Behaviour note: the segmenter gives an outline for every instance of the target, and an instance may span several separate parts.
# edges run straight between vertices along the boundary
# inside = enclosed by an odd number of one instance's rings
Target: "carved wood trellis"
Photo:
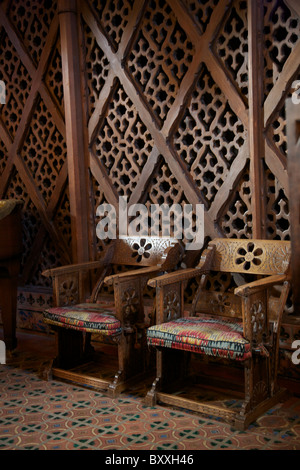
[[[45,285],[40,273],[45,268],[78,259],[95,258],[103,243],[95,238],[96,208],[103,201],[118,207],[118,196],[128,196],[128,204],[205,204],[205,235],[211,238],[218,236],[251,238],[260,233],[268,238],[290,239],[289,192],[286,155],[285,100],[291,93],[291,84],[300,77],[299,13],[296,0],[197,0],[88,0],[77,2],[73,0],[46,1],[2,0],[0,4],[0,78],[6,85],[6,105],[0,105],[0,198],[16,197],[24,199],[24,247],[22,277],[24,284]]]

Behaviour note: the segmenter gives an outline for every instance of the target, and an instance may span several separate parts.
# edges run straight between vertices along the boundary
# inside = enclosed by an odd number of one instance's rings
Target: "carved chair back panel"
[[[214,239],[210,244],[216,247],[211,265],[211,271],[207,274],[205,284],[199,287],[194,297],[192,309],[192,314],[195,315],[202,313],[227,317],[231,317],[242,318],[242,301],[241,297],[234,295],[234,288],[249,281],[249,277],[255,280],[257,276],[264,276],[285,273],[289,266],[291,251],[291,247],[290,242],[265,240],[225,239]],[[273,287],[269,289],[269,297],[266,301],[268,305],[268,316],[271,321],[275,317],[278,310],[281,288],[277,289]],[[222,274],[228,276],[221,286],[220,278]]]
[[[249,240],[245,239],[238,239],[234,240],[230,239],[221,238],[215,239],[209,244],[215,245],[216,249],[211,268],[212,270],[239,273],[263,275],[267,275],[282,274],[286,272],[289,266],[291,251],[291,246],[289,241],[260,240],[256,239]]]
[[[242,302],[241,297],[236,296],[231,292],[207,291],[203,291],[199,293],[197,302],[195,302],[191,313],[196,316],[200,314],[205,314],[221,316],[233,318],[242,318]],[[270,321],[273,321],[277,319],[277,313],[279,309],[279,298],[274,296],[270,295],[268,302],[268,316]]]
[[[198,300],[195,304],[193,308],[193,315],[196,315],[202,313],[221,316],[228,317],[242,318],[242,307],[241,298],[237,296],[230,292],[208,291],[202,291],[199,296]]]
[[[160,237],[127,237],[123,239],[117,239],[116,241],[114,254],[112,262],[118,265],[135,266],[147,267],[148,266],[162,266],[168,255],[169,251],[177,245],[178,247],[178,240]],[[177,259],[172,261],[176,264]],[[173,254],[176,255],[176,249]]]

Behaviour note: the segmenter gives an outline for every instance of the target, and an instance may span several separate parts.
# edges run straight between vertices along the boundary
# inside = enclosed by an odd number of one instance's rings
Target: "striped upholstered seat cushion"
[[[148,345],[165,347],[184,350],[207,355],[223,358],[228,358],[243,361],[251,356],[250,343],[243,336],[243,328],[242,323],[234,320],[224,320],[203,315],[199,317],[190,317],[182,318],[148,328],[147,333],[147,337]]]
[[[94,333],[99,333],[110,336],[111,336],[121,333],[121,325],[119,320],[113,315],[114,311],[114,306],[88,303],[83,303],[77,305],[65,307],[55,307],[44,311],[44,318],[45,322],[54,325],[72,329]]]

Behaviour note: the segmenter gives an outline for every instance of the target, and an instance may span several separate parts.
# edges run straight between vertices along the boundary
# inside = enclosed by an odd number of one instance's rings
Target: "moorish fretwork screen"
[[[246,238],[262,237],[285,240],[290,239],[289,187],[288,182],[285,101],[293,93],[293,83],[300,79],[299,5],[297,0],[82,0],[40,1],[2,0],[0,4],[0,77],[6,88],[6,102],[0,105],[0,198],[18,198],[23,200],[23,234],[22,283],[26,286],[48,286],[49,281],[41,276],[42,270],[60,264],[95,258],[105,243],[96,237],[97,207],[104,202],[117,207],[120,196],[127,196],[128,204],[205,204],[205,234],[208,240],[215,236]]]

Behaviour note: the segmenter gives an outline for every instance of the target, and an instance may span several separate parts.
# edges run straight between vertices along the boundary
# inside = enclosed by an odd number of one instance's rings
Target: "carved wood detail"
[[[281,394],[277,380],[277,371],[279,352],[279,335],[284,307],[289,289],[290,271],[290,242],[252,239],[214,239],[209,244],[196,268],[187,268],[152,279],[147,283],[156,288],[157,308],[158,312],[156,324],[148,330],[148,344],[156,349],[156,378],[145,402],[151,404],[158,402],[184,407],[191,410],[209,412],[214,416],[223,416],[240,429],[244,429],[255,419],[280,399]],[[229,350],[233,340],[229,332],[229,325],[241,328],[241,337],[239,341],[246,341],[251,351],[241,359],[241,366],[244,370],[244,383],[239,392],[245,393],[238,410],[231,409],[225,410],[225,403],[228,399],[210,400],[205,397],[205,392],[198,390],[191,398],[188,392],[181,392],[185,382],[194,387],[197,382],[197,373],[205,387],[217,388],[219,370],[213,368],[213,363],[224,359],[223,352]],[[190,319],[173,322],[178,318],[182,319],[187,315],[182,306],[182,286],[188,278],[200,277],[199,287],[190,317],[195,317],[189,327]],[[228,290],[212,290],[213,283],[207,281],[211,270],[218,270],[222,273],[232,272],[233,280],[238,282],[251,272],[251,280],[245,280],[235,287],[233,282],[228,284]],[[181,370],[180,365],[190,353],[204,358]],[[280,296],[276,305],[271,300],[270,294],[272,286],[280,286]],[[221,381],[218,386],[234,396],[236,391],[230,382]],[[236,357],[227,355],[226,360],[227,367],[233,366]],[[209,374],[205,366],[211,363],[212,368]],[[241,279],[237,276],[237,266]],[[178,369],[176,375],[174,363]]]
[[[83,109],[82,123],[86,173],[75,169],[74,179],[70,178],[71,149],[76,136],[67,150],[70,123],[63,80],[67,65],[62,63],[62,33],[58,2],[3,0],[0,6],[0,79],[6,83],[6,105],[0,105],[0,198],[18,197],[24,200],[22,283],[46,287],[48,281],[39,274],[43,269],[71,262],[89,249],[89,259],[97,259],[105,243],[95,238],[96,208],[100,203],[107,202],[117,208],[119,196],[127,196],[129,205],[134,203],[151,204],[205,204],[205,233],[207,237],[255,238],[253,231],[259,222],[265,228],[268,239],[290,240],[289,190],[287,174],[286,115],[284,100],[292,94],[292,82],[300,77],[299,57],[300,53],[299,18],[287,1],[263,0],[263,34],[259,45],[264,55],[263,72],[259,79],[262,95],[263,128],[255,129],[253,111],[258,104],[258,97],[250,92],[249,86],[255,55],[250,45],[259,25],[249,23],[249,2],[241,0],[178,1],[118,0],[70,2],[79,22],[78,30],[72,30],[72,44],[79,43],[78,62],[81,75],[76,85],[74,109]],[[257,197],[252,167],[254,156],[249,139],[251,129],[260,134],[262,166],[258,170],[264,189],[261,216],[257,222]],[[79,185],[86,188],[87,208],[77,206],[76,197]],[[78,227],[85,224],[89,227],[89,236],[77,235]],[[71,57],[71,44],[63,43]],[[75,236],[78,246],[72,246]]]

